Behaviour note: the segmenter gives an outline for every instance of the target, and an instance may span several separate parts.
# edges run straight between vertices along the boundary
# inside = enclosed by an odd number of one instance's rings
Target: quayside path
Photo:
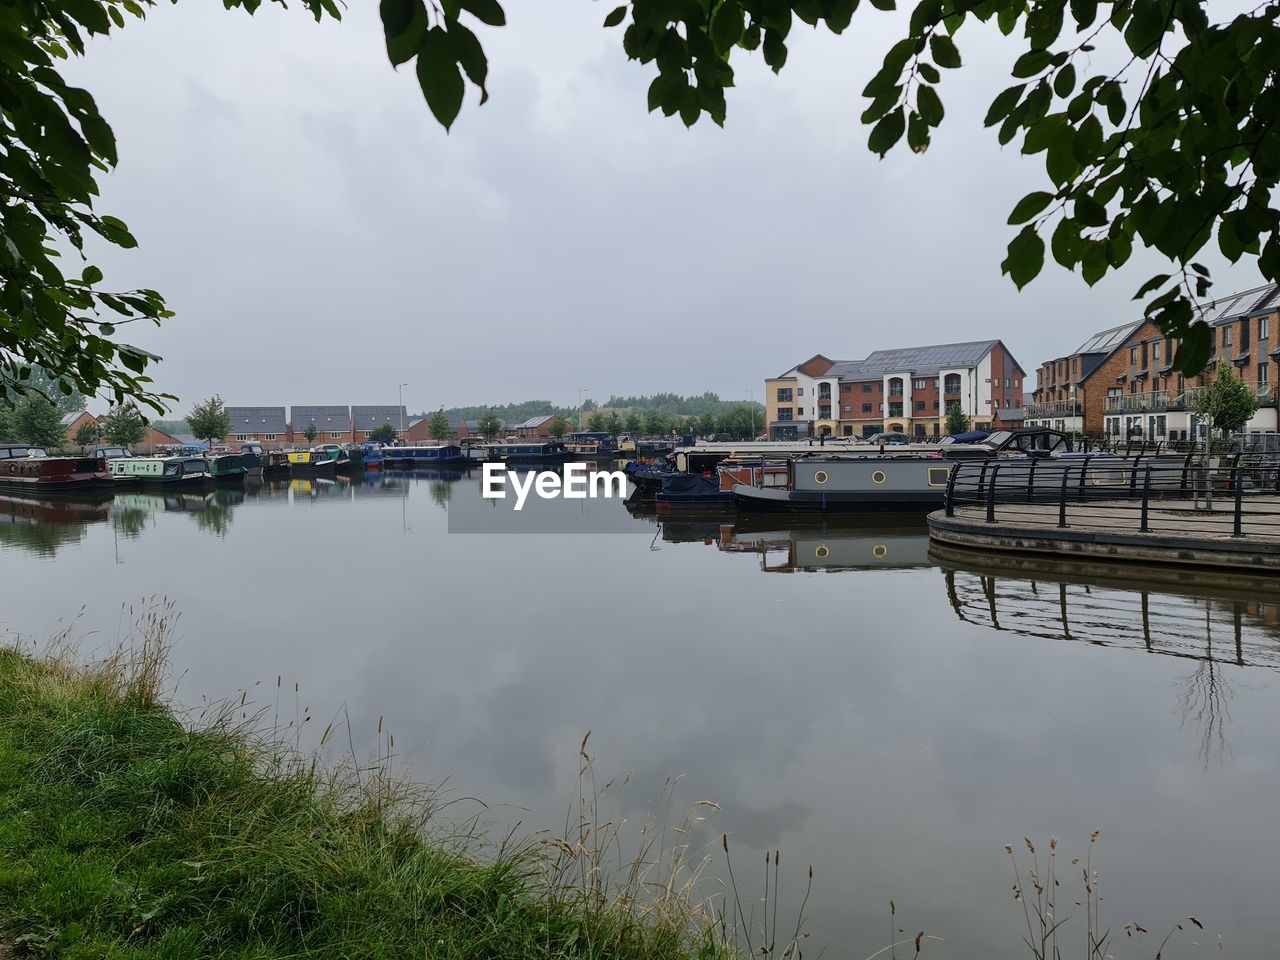
[[[1217,458],[1209,464],[1195,464],[1188,458],[1096,458],[1071,461],[960,465],[952,474],[944,509],[929,515],[930,537],[936,543],[978,550],[1182,564],[1280,574],[1280,459]]]

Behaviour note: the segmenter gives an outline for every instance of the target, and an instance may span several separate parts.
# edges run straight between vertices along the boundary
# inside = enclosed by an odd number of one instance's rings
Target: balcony
[[[1060,400],[1058,401],[1040,401],[1027,404],[1025,408],[1025,416],[1029,418],[1082,416],[1082,408],[1080,403],[1074,400]]]
[[[1276,399],[1275,387],[1271,383],[1246,382],[1246,386],[1252,389],[1260,405],[1273,404]],[[1195,398],[1206,388],[1202,386],[1188,389],[1181,394],[1174,397],[1170,405],[1171,409],[1186,409],[1194,406]]]
[[[1170,409],[1170,398],[1168,393],[1163,391],[1124,394],[1105,397],[1104,411],[1109,414],[1119,413],[1158,412]]]

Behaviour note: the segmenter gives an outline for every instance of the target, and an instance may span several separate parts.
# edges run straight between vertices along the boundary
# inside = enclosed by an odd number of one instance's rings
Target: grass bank
[[[614,958],[634,960],[726,957],[730,952],[695,906],[612,894],[598,875],[568,884],[564,850],[544,843],[513,847],[434,829],[428,810],[380,784],[354,786],[247,734],[225,719],[185,725],[157,695],[162,657],[154,652],[117,657],[89,669],[0,649],[0,957],[7,944],[22,955],[76,958],[400,958]]]

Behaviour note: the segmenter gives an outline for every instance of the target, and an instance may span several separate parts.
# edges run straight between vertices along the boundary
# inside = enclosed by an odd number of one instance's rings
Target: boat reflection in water
[[[83,491],[72,498],[49,498],[38,495],[6,492],[0,495],[0,541],[43,557],[53,557],[60,546],[81,541],[89,524],[107,521],[111,511],[111,491],[100,492]]]
[[[917,521],[900,525],[864,524],[777,527],[754,529],[742,523],[726,524],[719,529],[718,546],[724,552],[754,552],[760,556],[762,570],[766,572],[825,572],[920,568],[932,565],[928,555],[929,543],[927,528]]]

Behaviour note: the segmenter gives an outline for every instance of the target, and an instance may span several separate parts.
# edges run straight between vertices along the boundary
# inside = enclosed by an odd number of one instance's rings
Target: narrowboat
[[[360,449],[360,459],[362,468],[366,471],[383,471],[385,464],[384,450],[381,443],[371,441],[361,444]],[[353,460],[355,451],[353,447]]]
[[[512,441],[490,444],[488,448],[489,460],[517,464],[559,464],[573,459],[562,441],[546,440],[531,440],[529,441]]]
[[[599,432],[579,432],[566,435],[563,439],[567,450],[573,457],[582,460],[615,459],[617,450],[609,433]]]
[[[287,453],[276,451],[272,451],[265,454],[263,466],[263,479],[288,479],[291,474],[291,466]]]
[[[333,476],[336,471],[337,459],[319,450],[313,449],[306,451],[294,451],[286,454],[292,477],[302,477]]]
[[[629,461],[623,466],[623,471],[634,486],[632,498],[638,500],[653,500],[661,488],[664,479],[680,475],[678,471],[666,464],[637,461]]]
[[[264,477],[267,460],[267,455],[264,449],[259,443],[253,442],[241,444],[240,453],[247,477],[260,478]]]
[[[0,444],[0,490],[37,492],[43,495],[82,492],[87,490],[108,489],[112,484],[106,461],[100,457],[49,457],[43,448],[26,444]]]
[[[822,512],[928,512],[942,507],[953,464],[958,460],[1058,456],[1071,452],[1071,440],[1066,434],[1039,427],[996,432],[980,443],[943,445],[933,452],[906,451],[865,456],[838,454],[806,455],[789,460],[786,480],[779,486],[739,484],[731,489],[738,509],[749,511]]]
[[[240,453],[220,453],[212,451],[205,458],[209,467],[209,473],[213,480],[218,483],[229,484],[242,483],[247,473],[247,468]]]
[[[349,448],[335,444],[323,444],[311,449],[322,458],[333,459],[335,470],[345,472],[351,468],[351,461]]]
[[[457,444],[442,444],[438,445],[393,446],[382,449],[384,461],[388,466],[444,466],[451,465],[464,466],[474,462]]]
[[[665,515],[698,511],[722,511],[734,509],[733,488],[740,484],[767,488],[785,485],[788,475],[787,462],[769,462],[762,459],[754,462],[733,459],[720,462],[712,474],[700,475],[681,473],[663,477],[655,498],[658,514]]]
[[[171,456],[167,457],[133,457],[112,459],[108,464],[112,478],[123,478],[128,483],[169,487],[177,489],[202,489],[213,484],[208,462],[203,456]]]

